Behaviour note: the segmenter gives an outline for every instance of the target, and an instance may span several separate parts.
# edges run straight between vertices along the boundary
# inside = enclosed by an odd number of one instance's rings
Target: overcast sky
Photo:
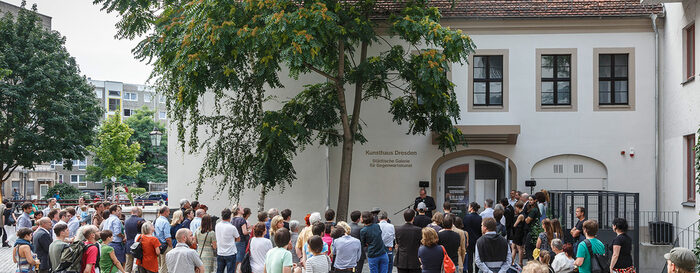
[[[116,30],[114,25],[118,20],[116,13],[108,14],[100,10],[100,6],[92,4],[92,0],[27,0],[27,7],[31,8],[32,4],[37,3],[39,13],[52,17],[52,29],[60,32],[62,36],[66,36],[66,47],[71,55],[76,59],[82,74],[96,80],[104,80],[119,81],[127,83],[142,84],[146,81],[152,69],[149,65],[134,58],[131,51],[138,41],[121,40],[115,39]],[[22,0],[1,0],[19,6]]]

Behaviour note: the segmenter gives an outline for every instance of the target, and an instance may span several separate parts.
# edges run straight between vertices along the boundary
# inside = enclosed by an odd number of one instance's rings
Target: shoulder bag
[[[591,266],[591,273],[609,273],[609,262],[608,262],[603,254],[597,254],[592,251],[592,245],[589,239],[584,240],[584,241],[587,247],[591,261],[590,260]]]
[[[241,263],[241,268],[240,266],[241,273],[252,273],[251,261],[250,252],[250,245],[252,241],[252,236],[248,243],[248,247],[246,249],[245,255]]]
[[[446,251],[443,245],[441,247],[443,251],[443,262],[444,272],[447,273],[455,273],[456,269],[455,265],[446,252]]]
[[[202,242],[202,247],[199,254],[200,260],[203,252],[203,250],[206,245],[207,240],[209,232],[207,232],[205,236],[204,242]]]

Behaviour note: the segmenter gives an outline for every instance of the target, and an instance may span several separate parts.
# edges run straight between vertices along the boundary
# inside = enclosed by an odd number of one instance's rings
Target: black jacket
[[[467,248],[467,252],[474,253],[475,249],[476,242],[481,235],[481,226],[482,218],[476,213],[471,213],[466,215],[463,219],[464,230],[468,232],[469,238],[469,243]]]
[[[38,259],[39,259],[40,263],[39,269],[44,270],[49,270],[51,267],[49,256],[49,245],[53,242],[52,235],[45,230],[40,227],[34,234],[33,241],[34,249]]]
[[[436,208],[436,205],[434,199],[430,196],[426,196],[426,198],[424,199],[420,197],[417,197],[414,202],[414,206],[413,209],[417,211],[417,207],[420,202],[426,203],[425,204],[427,208],[426,213],[427,216],[432,218],[433,210],[437,209]]]
[[[395,258],[394,265],[400,269],[420,269],[420,263],[418,259],[418,250],[421,244],[422,232],[421,228],[410,223],[405,223],[404,225],[395,227],[395,238],[397,246],[394,254]]]

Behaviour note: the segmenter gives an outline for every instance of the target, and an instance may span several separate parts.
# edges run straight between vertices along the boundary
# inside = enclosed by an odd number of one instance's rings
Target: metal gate
[[[575,191],[549,191],[550,199],[549,214],[554,218],[558,218],[563,226],[562,228],[567,231],[574,227],[576,223],[575,211],[577,207],[582,207],[586,208],[586,215],[587,219],[597,220],[599,225],[599,229],[597,238],[607,245],[617,236],[612,227],[612,223],[615,218],[624,218],[628,221],[629,229],[627,233],[632,238],[632,251],[635,267],[639,269],[639,241],[640,237],[639,232],[639,193],[633,193],[606,191],[587,191],[577,190]],[[574,240],[569,232],[565,232],[564,237],[566,242],[573,242]]]

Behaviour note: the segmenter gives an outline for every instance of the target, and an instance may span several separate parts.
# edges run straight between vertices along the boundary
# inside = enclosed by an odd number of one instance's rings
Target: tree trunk
[[[347,220],[349,201],[350,182],[352,162],[353,144],[353,139],[346,137],[343,142],[342,155],[340,175],[339,186],[339,191],[337,209],[337,221],[345,221]]]
[[[266,192],[267,192],[264,186],[261,189],[258,202],[258,212],[260,212],[264,211],[265,207],[264,205],[265,201]]]

